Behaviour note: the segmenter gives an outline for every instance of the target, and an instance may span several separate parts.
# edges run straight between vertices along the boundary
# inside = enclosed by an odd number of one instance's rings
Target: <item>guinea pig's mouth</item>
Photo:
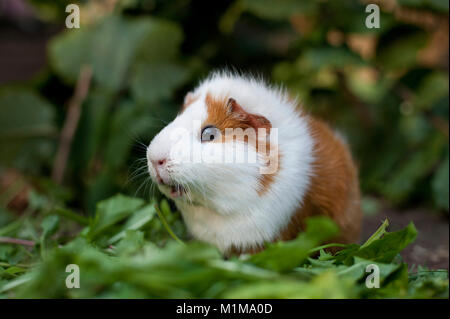
[[[160,185],[168,189],[171,198],[179,198],[183,196],[186,192],[186,190],[182,185],[178,184],[162,184]]]
[[[171,197],[175,198],[179,198],[180,197],[185,193],[185,188],[180,185],[171,185],[170,188],[170,193]]]

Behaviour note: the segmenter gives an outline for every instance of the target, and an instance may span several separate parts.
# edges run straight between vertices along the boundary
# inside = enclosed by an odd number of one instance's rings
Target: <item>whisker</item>
[[[141,182],[141,184],[135,192],[134,195],[134,197],[138,197],[137,196],[142,188],[142,187],[146,187],[144,186],[148,183],[148,179],[151,177],[147,177],[144,181],[142,184]]]

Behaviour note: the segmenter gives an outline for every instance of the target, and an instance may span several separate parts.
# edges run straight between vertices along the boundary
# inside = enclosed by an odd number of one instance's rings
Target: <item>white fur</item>
[[[154,160],[160,157],[168,157],[173,143],[169,135],[176,129],[182,127],[189,132],[182,138],[193,140],[197,147],[204,149],[216,147],[220,147],[220,143],[200,143],[200,131],[192,128],[192,122],[196,120],[204,121],[208,116],[205,101],[206,93],[216,97],[232,97],[248,112],[262,115],[270,121],[273,127],[278,129],[278,145],[280,156],[279,169],[268,191],[259,196],[259,173],[257,164],[203,164],[181,163],[180,159],[168,158],[167,178],[190,189],[189,195],[175,200],[176,205],[181,212],[189,230],[195,238],[214,244],[224,253],[232,246],[243,249],[259,246],[276,238],[289,222],[293,214],[300,206],[309,186],[312,171],[313,153],[313,141],[305,117],[300,115],[296,102],[289,99],[286,92],[278,88],[271,87],[259,80],[223,72],[215,73],[204,81],[194,90],[193,95],[199,97],[189,107],[155,137],[148,148],[148,158]],[[149,161],[150,175],[155,179],[155,170]],[[169,188],[160,185],[161,192],[169,195]]]

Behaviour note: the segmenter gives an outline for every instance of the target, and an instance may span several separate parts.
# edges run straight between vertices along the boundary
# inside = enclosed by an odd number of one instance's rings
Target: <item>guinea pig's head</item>
[[[198,89],[192,93],[188,93],[178,116],[153,138],[147,150],[148,167],[152,179],[158,186],[162,193],[180,203],[204,206],[223,214],[231,213],[242,207],[243,203],[258,200],[267,186],[278,155],[272,150],[277,147],[271,122],[264,116],[248,110],[232,92],[216,94],[207,90]]]

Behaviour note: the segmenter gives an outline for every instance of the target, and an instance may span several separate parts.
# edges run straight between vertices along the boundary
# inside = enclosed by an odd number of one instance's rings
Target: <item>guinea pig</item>
[[[282,88],[274,87],[256,78],[225,72],[215,72],[199,84],[197,88],[187,94],[178,116],[154,137],[147,149],[148,171],[162,193],[173,200],[181,213],[189,231],[194,238],[215,245],[224,255],[260,252],[268,242],[294,239],[304,227],[304,222],[307,217],[315,215],[327,215],[340,227],[340,234],[336,241],[342,243],[357,241],[361,226],[360,194],[357,170],[346,142],[326,124],[310,115]]]

